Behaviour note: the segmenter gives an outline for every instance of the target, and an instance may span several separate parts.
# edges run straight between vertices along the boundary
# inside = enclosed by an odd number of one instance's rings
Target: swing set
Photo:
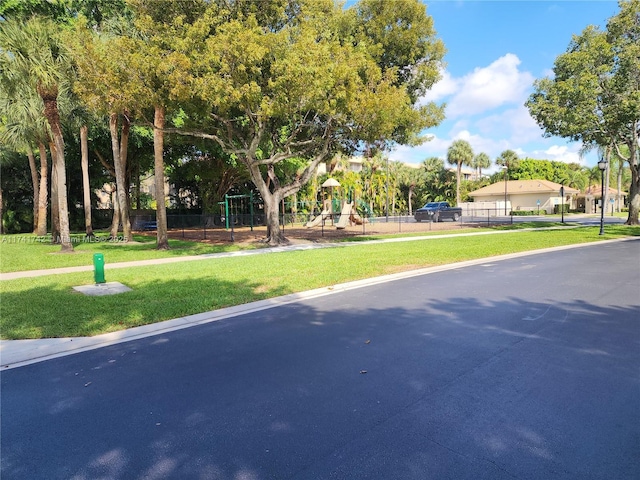
[[[251,231],[253,231],[254,222],[253,195],[253,191],[248,195],[231,195],[225,194],[225,198],[223,202],[218,202],[220,206],[224,205],[225,228],[228,230],[230,227],[230,223],[232,228],[238,216],[238,200],[240,200],[240,210],[244,212],[244,203],[243,199],[249,198],[250,223]],[[235,215],[233,212],[235,206]]]

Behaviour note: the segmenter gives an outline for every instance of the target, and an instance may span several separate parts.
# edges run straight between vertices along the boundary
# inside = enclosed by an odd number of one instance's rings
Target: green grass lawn
[[[261,244],[241,245],[237,244],[213,245],[192,241],[169,240],[170,250],[164,251],[155,250],[156,241],[154,236],[134,235],[134,242],[127,243],[106,241],[106,236],[97,236],[101,241],[86,241],[83,234],[72,235],[74,250],[71,254],[60,254],[60,246],[51,244],[48,238],[43,239],[31,234],[19,234],[17,235],[0,235],[0,273],[80,266],[93,266],[93,253],[104,253],[105,263],[111,263],[227,252],[249,249],[262,248]],[[469,228],[452,231],[447,230],[430,232],[383,235],[365,235],[332,240],[336,242],[357,242],[396,237],[434,236],[455,233],[476,232],[480,229]],[[496,226],[491,229],[518,229],[546,227],[563,224],[544,222],[526,222],[502,227]]]
[[[88,265],[93,265],[93,254],[99,252],[104,254],[106,262],[111,263],[172,257],[236,251],[242,247],[233,244],[225,245],[213,245],[191,241],[169,240],[171,249],[166,251],[159,251],[155,249],[156,241],[154,237],[139,235],[134,235],[134,242],[130,243],[99,241],[86,242],[83,235],[72,235],[74,250],[71,254],[60,254],[60,245],[53,245],[47,241],[40,241],[40,237],[28,234],[0,236],[0,273]]]
[[[469,236],[396,243],[364,244],[322,249],[228,258],[207,259],[203,261],[112,270],[107,270],[107,281],[118,281],[132,288],[132,292],[107,297],[88,297],[73,291],[72,286],[92,284],[93,272],[1,281],[0,286],[0,316],[2,321],[1,338],[7,339],[79,336],[89,336],[301,291],[374,276],[406,270],[541,248],[602,240],[632,235],[640,237],[640,227],[608,226],[604,236],[599,236],[597,227],[534,231],[517,231],[494,235]]]

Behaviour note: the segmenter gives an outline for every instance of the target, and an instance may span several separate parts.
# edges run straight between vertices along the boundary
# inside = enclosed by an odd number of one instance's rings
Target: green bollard
[[[102,253],[95,253],[93,257],[94,269],[94,275],[95,283],[98,284],[106,283],[105,279],[104,270],[104,263],[105,265],[104,256]]]

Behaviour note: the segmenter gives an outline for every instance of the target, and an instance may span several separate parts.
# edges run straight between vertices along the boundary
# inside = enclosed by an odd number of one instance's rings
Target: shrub
[[[2,220],[3,232],[7,234],[24,233],[32,232],[33,228],[33,213],[31,209],[26,209],[14,210],[15,209],[5,210]]]
[[[558,214],[562,212],[563,208],[564,209],[564,213],[568,213],[569,211],[569,204],[564,203],[566,204],[555,205],[554,208],[554,214]]]

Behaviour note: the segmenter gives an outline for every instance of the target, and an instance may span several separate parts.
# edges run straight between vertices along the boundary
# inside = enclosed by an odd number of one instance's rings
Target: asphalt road
[[[362,288],[1,372],[1,479],[337,479],[640,479],[640,240],[597,245],[485,264]]]

